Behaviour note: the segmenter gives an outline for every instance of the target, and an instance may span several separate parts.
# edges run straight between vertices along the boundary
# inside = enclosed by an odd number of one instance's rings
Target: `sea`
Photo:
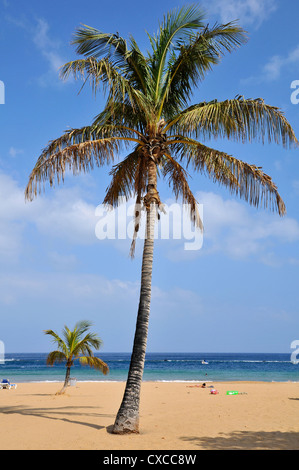
[[[178,382],[194,382],[247,381],[282,382],[299,382],[299,364],[292,363],[290,354],[283,353],[155,353],[147,353],[143,377],[143,381]],[[46,365],[47,353],[16,353],[14,354],[6,354],[4,363],[0,363],[0,380],[7,378],[13,383],[36,382],[63,382],[65,374],[65,365],[60,363],[50,367]],[[110,370],[109,374],[105,375],[86,366],[81,365],[77,360],[71,370],[71,377],[79,382],[102,381],[108,381],[121,382],[126,380],[129,368],[130,358],[130,353],[103,353],[98,356],[107,363]]]

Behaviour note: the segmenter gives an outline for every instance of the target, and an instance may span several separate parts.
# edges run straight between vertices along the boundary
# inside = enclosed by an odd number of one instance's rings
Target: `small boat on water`
[[[202,360],[202,364],[206,365],[207,363],[208,365],[208,362],[204,360]]]

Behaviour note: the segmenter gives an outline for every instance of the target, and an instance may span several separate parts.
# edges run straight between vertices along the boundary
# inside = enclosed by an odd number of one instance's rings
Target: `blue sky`
[[[100,92],[95,99],[88,86],[78,95],[81,83],[71,80],[65,83],[59,80],[58,67],[76,56],[70,43],[73,32],[82,23],[107,32],[118,32],[126,38],[131,32],[144,51],[149,47],[145,31],[154,32],[164,13],[185,3],[180,1],[123,2],[116,0],[112,3],[92,0],[83,7],[80,1],[0,0],[0,79],[5,85],[5,104],[0,106],[1,137],[0,152],[0,335],[7,352],[47,352],[51,346],[42,331],[49,328],[60,331],[65,323],[71,327],[77,320],[90,319],[104,343],[103,352],[131,351],[138,303],[142,242],[138,243],[136,257],[132,262],[128,255],[130,242],[126,240],[98,240],[95,235],[96,207],[102,202],[109,179],[109,168],[105,167],[85,175],[67,176],[65,185],[47,191],[31,203],[24,203],[24,190],[33,165],[48,141],[61,135],[66,128],[87,125],[102,108],[104,101]],[[299,263],[299,150],[286,150],[274,144],[242,144],[219,140],[207,144],[261,167],[273,178],[287,206],[287,215],[283,218],[263,210],[256,210],[202,176],[194,174],[190,184],[203,208],[205,229],[202,250],[186,252],[181,240],[157,240],[153,272],[153,287],[148,352],[291,352],[290,343],[299,337],[299,296],[298,285]],[[299,105],[291,103],[291,83],[299,78],[298,4],[290,0],[202,0],[209,24],[237,19],[249,34],[249,41],[237,51],[225,57],[195,92],[193,102],[232,98],[238,94],[251,98],[263,97],[267,103],[281,108],[299,137]],[[175,200],[162,181],[159,190],[164,201],[170,205]]]

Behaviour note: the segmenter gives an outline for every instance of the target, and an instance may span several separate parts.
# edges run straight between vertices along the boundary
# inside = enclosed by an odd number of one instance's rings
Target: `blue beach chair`
[[[11,384],[9,380],[7,379],[3,379],[0,384],[0,388],[2,389],[6,389],[17,388],[17,385],[15,384]]]

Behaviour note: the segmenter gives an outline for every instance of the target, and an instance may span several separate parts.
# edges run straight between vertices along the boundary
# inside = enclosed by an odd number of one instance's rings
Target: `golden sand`
[[[140,434],[119,436],[110,432],[123,395],[125,382],[79,383],[74,387],[69,387],[66,394],[62,396],[54,395],[62,386],[58,383],[20,383],[16,390],[0,390],[0,450],[20,449],[69,450],[79,449],[90,450],[172,450],[235,449],[299,449],[299,383],[262,383],[246,382],[213,384],[219,393],[214,395],[210,393],[210,388],[203,389],[186,383],[143,382],[142,387],[140,414]],[[237,390],[241,394],[229,396],[225,394],[229,390]]]

